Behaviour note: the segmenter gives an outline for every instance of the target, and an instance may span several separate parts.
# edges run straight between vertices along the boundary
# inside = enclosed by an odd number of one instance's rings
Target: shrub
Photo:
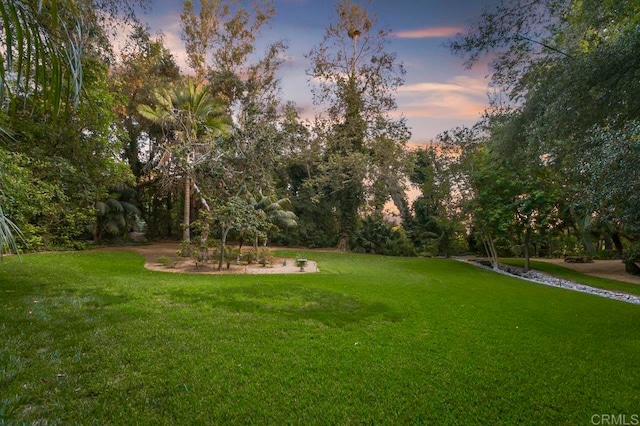
[[[229,245],[225,246],[225,257],[227,268],[228,269],[229,269],[232,262],[236,262],[239,260],[240,254],[240,249],[239,247],[231,246],[227,246]]]
[[[258,263],[260,263],[263,267],[267,265],[268,264],[272,264],[273,262],[273,256],[270,250],[266,247],[261,247],[258,251]]]
[[[181,257],[190,257],[192,252],[192,247],[190,242],[186,240],[182,240],[180,247],[177,251],[176,254]]]
[[[173,268],[176,266],[177,262],[176,260],[171,258],[167,256],[161,256],[156,259],[157,263],[158,263],[167,268]]]
[[[243,253],[242,257],[248,264],[252,264],[253,263],[257,260],[258,256],[258,252],[254,249],[253,248]]]
[[[637,263],[640,263],[640,243],[633,243],[625,252],[623,256],[623,261],[625,265],[626,272],[630,273],[634,275],[640,275],[640,268]]]
[[[386,221],[382,217],[373,215],[363,219],[360,227],[351,241],[352,251],[395,256],[412,256],[416,254],[413,245],[407,236],[403,228]]]

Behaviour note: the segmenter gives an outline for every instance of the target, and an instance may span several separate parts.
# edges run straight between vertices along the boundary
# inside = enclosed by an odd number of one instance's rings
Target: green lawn
[[[563,266],[542,261],[536,261],[532,260],[530,263],[530,268],[561,278],[582,284],[602,289],[631,294],[640,295],[640,285],[616,280],[597,277],[593,276],[585,275]],[[500,259],[501,263],[507,264],[515,266],[524,267],[524,259]]]
[[[80,252],[64,254],[39,254],[5,259],[0,266],[0,423],[81,424],[361,424],[590,424],[591,415],[640,413],[640,306],[518,280],[452,260],[394,258],[314,252],[301,254],[319,262],[320,274],[209,276],[182,275],[144,270],[141,256],[124,252]]]

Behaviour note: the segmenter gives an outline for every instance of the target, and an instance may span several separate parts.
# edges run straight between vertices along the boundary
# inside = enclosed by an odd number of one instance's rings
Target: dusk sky
[[[465,69],[461,59],[452,54],[445,44],[478,17],[483,9],[497,4],[499,0],[373,0],[372,10],[378,14],[380,26],[392,30],[393,36],[388,51],[396,53],[399,61],[403,63],[407,71],[405,84],[397,93],[398,113],[404,115],[413,134],[411,143],[421,144],[429,141],[442,131],[465,124],[469,125],[476,122],[487,103],[487,66],[480,64],[470,70]],[[311,118],[314,113],[306,71],[311,65],[304,55],[320,43],[329,23],[335,21],[335,2],[330,0],[275,0],[277,13],[269,28],[263,29],[258,50],[264,51],[263,47],[275,41],[284,40],[288,43],[287,60],[280,72],[284,101],[293,100],[302,112],[304,117]],[[182,1],[170,0],[152,0],[151,10],[139,17],[147,22],[152,32],[163,31],[167,48],[172,51],[183,71],[190,72],[186,64],[183,44],[180,38]]]

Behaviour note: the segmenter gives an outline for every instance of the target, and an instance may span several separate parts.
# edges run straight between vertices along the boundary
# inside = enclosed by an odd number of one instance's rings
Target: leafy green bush
[[[243,260],[250,264],[255,263],[258,258],[258,253],[255,249],[251,248],[250,250],[245,251],[242,255]]]
[[[176,260],[171,258],[168,256],[161,256],[157,258],[157,262],[163,266],[169,268],[173,268],[176,266],[177,262]]]
[[[266,247],[261,247],[258,251],[258,263],[264,267],[265,266],[273,263],[273,255],[271,251]]]
[[[146,222],[141,218],[142,213],[136,204],[137,191],[123,184],[119,188],[115,188],[105,199],[96,203],[95,207],[97,215],[96,231],[98,239],[106,236],[117,237],[126,237],[130,230],[137,232],[146,232]]]
[[[229,269],[232,262],[236,262],[239,260],[240,256],[240,248],[235,246],[227,245],[225,245],[225,257],[227,269]]]
[[[0,177],[0,204],[6,214],[24,234],[24,240],[18,240],[21,250],[65,249],[86,247],[86,241],[92,238],[92,228],[94,224],[93,203],[95,192],[91,193],[91,186],[77,181],[83,179],[80,173],[63,159],[55,158],[34,159],[18,153],[11,153],[0,149],[0,163],[3,167]]]
[[[640,266],[637,264],[640,263],[640,243],[633,243],[624,253],[623,258],[624,265],[627,272],[635,275],[640,275]]]
[[[182,241],[181,242],[180,247],[176,252],[177,255],[183,257],[190,257],[192,253],[193,248],[190,241],[184,240]]]
[[[402,227],[385,221],[381,216],[370,216],[363,219],[360,226],[351,242],[352,251],[395,256],[415,256],[415,251],[413,246]]]

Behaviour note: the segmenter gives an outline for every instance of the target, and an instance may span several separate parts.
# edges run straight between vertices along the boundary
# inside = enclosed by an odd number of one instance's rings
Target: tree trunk
[[[611,234],[611,238],[614,245],[617,253],[620,259],[623,255],[623,246],[622,242],[620,238],[620,234],[617,232],[615,232]]]
[[[591,240],[591,222],[588,216],[581,218],[576,215],[576,222],[578,225],[578,229],[580,232],[580,236],[582,239],[582,244],[584,248],[589,256],[594,257],[596,253],[596,251]]]
[[[348,235],[344,233],[342,234],[341,234],[337,247],[338,250],[344,252],[348,251]]]
[[[483,244],[484,242],[486,252],[490,259],[490,261],[494,270],[499,270],[499,265],[497,251],[495,247],[495,244],[491,235],[483,235]]]
[[[221,238],[220,243],[221,241],[220,250],[220,254],[218,266],[218,271],[222,271],[222,266],[224,262],[225,256],[225,252],[226,240],[228,233],[229,232],[231,228],[226,228],[226,227],[222,229]]]
[[[200,237],[200,244],[198,249],[199,251],[199,257],[204,261],[209,261],[208,244],[208,240],[210,231],[210,227],[208,223],[203,219],[202,229]]]
[[[94,224],[93,231],[93,241],[95,242],[99,242],[100,240],[100,219],[97,215],[96,217],[96,220]],[[1,249],[0,249],[1,252],[3,250]]]
[[[449,251],[450,241],[450,237],[447,229],[445,224],[445,229],[442,234],[440,238],[440,246],[441,246],[444,257],[448,259],[450,256]]]
[[[483,235],[482,240],[482,242],[485,250],[485,254],[490,258],[490,251],[487,240]]]
[[[530,253],[529,249],[530,241],[530,230],[528,227],[525,230],[524,245],[524,259],[525,257],[524,268],[525,272],[528,272],[530,269]]]
[[[498,254],[498,250],[496,250],[496,244],[493,240],[493,236],[489,235],[489,241],[488,239],[489,246],[489,250],[491,253],[491,264],[493,265],[493,269],[497,271],[499,269]]]
[[[190,241],[190,226],[191,192],[191,180],[188,176],[185,180],[184,196],[183,225],[183,233],[182,240],[188,242]]]
[[[395,206],[399,212],[400,217],[405,221],[410,217],[408,205],[406,199],[406,194],[404,190],[399,186],[397,182],[387,179],[387,186],[389,189],[390,196]]]
[[[173,208],[172,197],[172,191],[169,191],[167,195],[166,204],[166,227],[167,237],[172,237],[173,235],[173,226],[172,228],[173,222],[171,212]]]
[[[340,236],[337,248],[341,251],[346,251],[350,250],[349,241],[354,234],[357,228],[358,216],[358,209],[362,203],[360,198],[363,192],[362,185],[357,183],[352,182],[347,184],[339,191],[335,194],[338,198],[338,220],[340,232]]]
[[[595,255],[595,250],[593,246],[593,244],[590,233],[587,229],[582,229],[581,233],[583,244],[588,255],[592,257],[596,256]]]
[[[581,218],[576,212],[571,212],[577,229],[581,237],[582,242],[584,247],[586,251],[589,256],[594,257],[595,255],[595,251],[592,240],[590,232],[590,220],[588,214]]]

